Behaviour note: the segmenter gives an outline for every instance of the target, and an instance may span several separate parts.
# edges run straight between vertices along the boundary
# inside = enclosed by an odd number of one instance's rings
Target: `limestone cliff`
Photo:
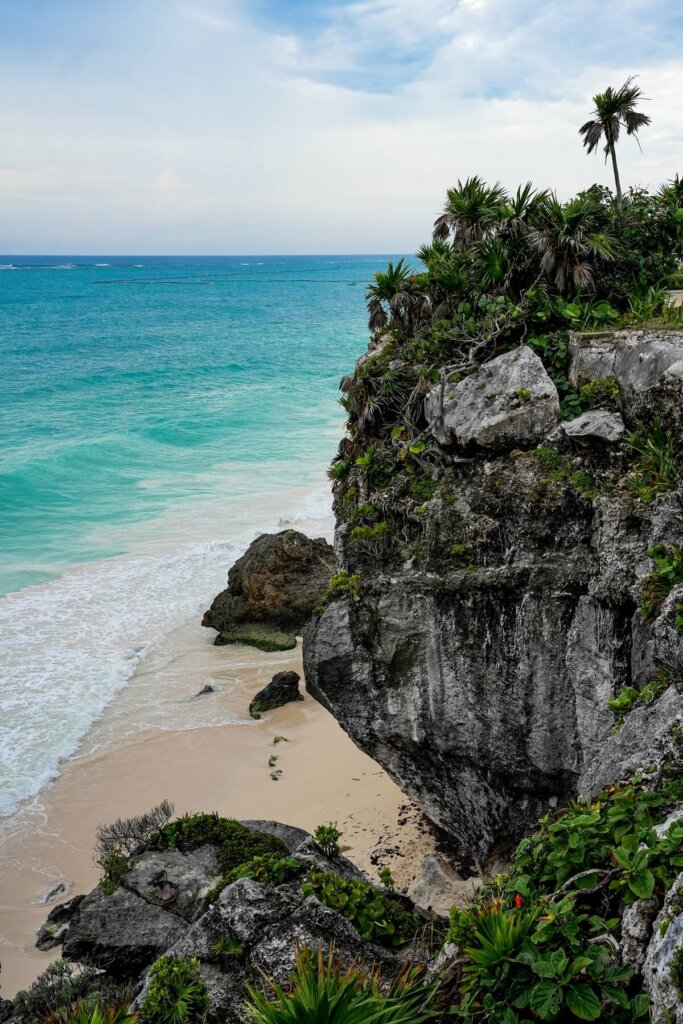
[[[561,421],[557,393],[539,358],[525,346],[496,357],[462,380],[443,379],[427,393],[418,441],[407,449],[400,428],[375,445],[375,455],[390,446],[413,471],[364,472],[362,456],[336,486],[336,550],[339,570],[335,596],[314,619],[304,649],[307,688],[331,710],[358,745],[371,754],[422,807],[479,859],[501,844],[517,838],[540,814],[638,769],[672,762],[681,713],[683,577],[679,546],[683,544],[683,509],[677,473],[683,367],[683,333],[633,331],[572,337],[571,379],[586,386],[587,410],[573,421]]]

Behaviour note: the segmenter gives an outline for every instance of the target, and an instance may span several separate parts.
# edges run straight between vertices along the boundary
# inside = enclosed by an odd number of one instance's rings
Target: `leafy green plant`
[[[381,521],[372,525],[364,525],[356,526],[351,530],[350,537],[352,543],[363,548],[368,551],[375,553],[379,551],[386,545],[389,535],[389,524],[385,521]]]
[[[314,831],[314,838],[316,843],[324,855],[331,859],[340,855],[341,851],[339,840],[343,833],[337,828],[336,823],[319,824]]]
[[[647,554],[655,563],[654,568],[643,583],[641,595],[641,613],[644,621],[651,621],[657,617],[664,601],[674,586],[683,582],[683,549],[675,545],[668,549],[661,544],[647,550]]]
[[[635,458],[635,465],[627,480],[628,487],[644,501],[651,502],[660,494],[668,490],[675,490],[678,486],[677,456],[675,439],[664,432],[659,420],[655,419],[648,424],[638,423],[636,430],[628,435],[625,440],[627,447]]]
[[[423,1024],[437,1015],[432,1007],[433,988],[425,984],[419,971],[408,966],[404,967],[389,986],[382,986],[378,971],[369,971],[356,963],[344,964],[344,957],[337,958],[332,947],[326,956],[320,948],[316,954],[308,949],[298,949],[296,957],[296,966],[291,987],[287,990],[271,980],[265,992],[253,986],[249,986],[245,1014],[250,1024]]]
[[[620,395],[618,384],[614,377],[606,377],[604,378],[595,378],[580,387],[579,397],[582,408],[591,409],[601,406],[611,408],[618,408]]]
[[[287,847],[278,837],[249,828],[231,819],[222,818],[215,813],[199,813],[178,818],[164,827],[159,833],[156,841],[161,848],[171,848],[186,852],[207,844],[217,847],[220,870],[224,875],[255,857],[265,855],[287,856]]]
[[[174,956],[163,956],[154,963],[149,973],[149,985],[140,1010],[140,1019],[143,1024],[198,1024],[206,1019],[210,1008],[210,1003],[206,989],[201,977],[199,961],[195,958],[185,959]]]
[[[675,951],[672,957],[670,968],[670,976],[672,982],[680,994],[683,995],[683,947],[679,947]]]
[[[292,880],[303,872],[304,866],[301,860],[291,856],[283,857],[277,854],[256,855],[248,861],[236,867],[225,877],[224,886],[241,878],[251,878],[263,884],[276,886]]]
[[[61,958],[52,962],[30,987],[17,993],[14,998],[14,1013],[19,1019],[29,1021],[40,1021],[44,1018],[61,1014],[68,1015],[76,1004],[83,1003],[92,992],[95,985],[96,972],[89,968],[81,969],[76,965]]]
[[[135,1013],[129,1011],[129,1002],[116,1006],[105,1006],[98,1003],[94,1004],[89,1000],[82,1003],[76,1003],[67,1010],[59,1011],[42,1018],[41,1024],[136,1024],[139,1016]]]
[[[520,387],[515,390],[514,395],[517,400],[522,403],[527,403],[531,400],[532,396],[530,388]]]
[[[391,893],[395,892],[395,882],[390,867],[387,865],[383,865],[378,872],[380,880],[385,888]]]
[[[326,604],[349,596],[353,601],[359,601],[361,594],[361,577],[358,573],[350,574],[343,570],[331,577],[328,586],[322,597],[321,605],[319,611]]]
[[[361,880],[347,880],[336,874],[315,871],[310,873],[302,889],[305,895],[315,895],[322,903],[346,917],[354,926],[362,938],[389,947],[399,947],[414,938],[422,923],[403,907],[397,897],[384,892]]]
[[[412,497],[419,501],[425,502],[431,499],[434,495],[438,486],[437,482],[427,477],[410,480],[409,491]]]

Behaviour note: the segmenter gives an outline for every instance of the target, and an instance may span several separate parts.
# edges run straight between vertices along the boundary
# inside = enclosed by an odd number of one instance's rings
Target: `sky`
[[[601,156],[586,156],[576,131],[592,112],[591,95],[635,73],[648,101],[642,107],[653,119],[638,143],[625,137],[618,148],[623,184],[655,187],[683,169],[683,0],[245,0],[0,0],[0,253],[118,254],[385,253],[412,252],[427,239],[448,187],[474,173],[512,188],[528,179],[565,197],[595,181],[610,184],[611,172]]]

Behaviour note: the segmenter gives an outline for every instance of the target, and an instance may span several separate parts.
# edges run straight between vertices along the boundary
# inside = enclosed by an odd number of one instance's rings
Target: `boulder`
[[[125,878],[125,887],[153,905],[167,905],[172,912],[188,921],[192,921],[203,912],[203,897],[217,884],[222,875],[214,846],[207,845],[186,853],[172,849],[150,850],[135,859]]]
[[[569,421],[562,424],[563,432],[569,437],[576,440],[597,440],[611,443],[619,441],[623,437],[625,430],[624,422],[620,414],[600,409],[595,409],[587,412]]]
[[[570,338],[570,356],[569,379],[577,385],[595,379],[613,377],[619,386],[621,401],[628,419],[657,414],[667,415],[680,401],[683,378],[683,332],[677,331],[642,329],[628,329],[614,332],[573,333]]]
[[[62,943],[68,929],[68,925],[76,910],[85,898],[85,895],[77,895],[68,901],[54,907],[50,912],[45,923],[38,931],[35,946],[42,951],[46,951]]]
[[[259,718],[261,714],[294,701],[303,701],[303,696],[299,691],[300,674],[292,671],[283,671],[275,674],[269,684],[256,694],[250,703],[249,708],[250,715],[254,718]]]
[[[297,531],[286,530],[276,534],[264,534],[257,538],[242,557],[230,569],[227,589],[217,596],[204,615],[202,624],[220,632],[216,643],[247,643],[265,650],[282,650],[295,646],[297,633],[303,629],[321,598],[334,571],[335,563],[333,548],[323,539],[312,539]]]
[[[486,448],[507,448],[535,445],[555,426],[561,416],[557,390],[538,356],[526,345],[489,361],[459,383],[447,383],[442,393],[441,387],[432,389],[425,402],[425,414],[433,435],[444,446],[456,445],[465,446],[474,444]]]
[[[467,880],[437,855],[428,855],[424,859],[418,873],[409,887],[407,894],[414,903],[439,915],[447,916],[452,906],[463,906],[473,895],[481,880],[472,878]]]
[[[72,917],[63,944],[63,957],[104,969],[115,978],[133,979],[181,938],[189,926],[185,920],[160,906],[155,906],[136,893],[119,887],[110,895],[105,895],[99,886],[82,901]]]

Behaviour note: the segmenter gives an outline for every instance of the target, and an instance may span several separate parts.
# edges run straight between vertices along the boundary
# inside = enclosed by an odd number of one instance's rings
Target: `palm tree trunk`
[[[617,210],[620,215],[622,208],[622,193],[620,179],[617,162],[615,145],[613,140],[610,136],[609,143],[609,148],[612,161],[613,171],[615,180],[616,202]]]

